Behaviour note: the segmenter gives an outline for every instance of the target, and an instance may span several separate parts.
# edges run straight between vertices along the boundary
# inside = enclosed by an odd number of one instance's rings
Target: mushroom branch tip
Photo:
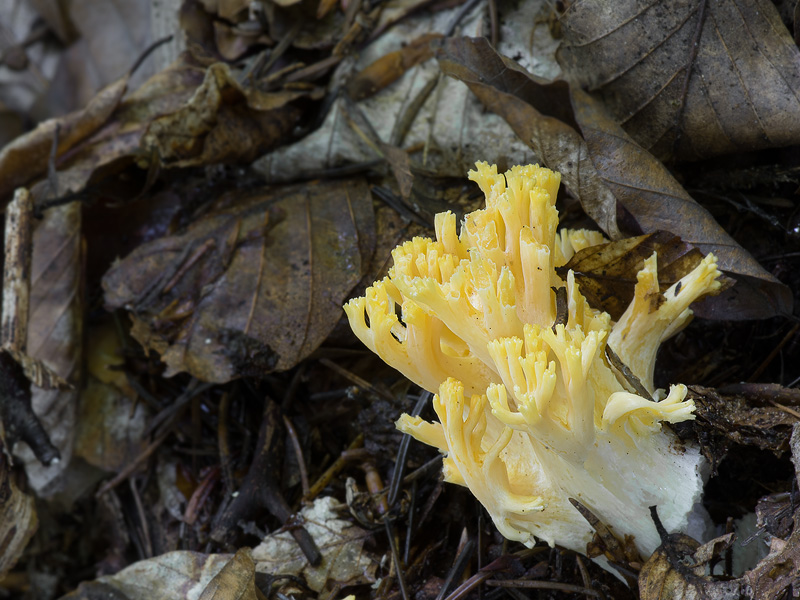
[[[396,427],[444,453],[444,479],[467,487],[485,507],[503,536],[532,546],[538,539],[584,553],[595,532],[569,500],[576,498],[619,535],[631,536],[643,556],[649,556],[661,543],[647,507],[656,505],[666,529],[684,531],[702,492],[705,463],[697,448],[680,443],[662,424],[694,419],[694,406],[683,384],[657,390],[652,382],[657,347],[689,322],[692,302],[721,288],[715,256],[708,254],[698,266],[665,292],[659,290],[657,254],[647,259],[638,275],[633,300],[618,322],[587,304],[571,270],[563,280],[555,271],[581,249],[607,242],[600,232],[558,229],[555,201],[561,175],[538,165],[517,166],[500,175],[496,167],[481,162],[468,174],[486,196],[486,208],[467,214],[457,234],[455,217],[450,211],[435,216],[435,239],[416,238],[395,248],[390,273],[344,307],[353,330],[366,346],[421,387],[436,394],[433,403],[438,423],[402,414]],[[607,345],[642,383],[636,389],[606,358]],[[566,320],[556,304],[556,289],[566,297]]]

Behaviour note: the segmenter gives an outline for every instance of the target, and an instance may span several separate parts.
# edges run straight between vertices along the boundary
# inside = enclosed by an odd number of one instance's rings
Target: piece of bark
[[[42,363],[27,356],[27,331],[30,301],[30,282],[32,247],[32,224],[33,204],[31,195],[26,189],[20,188],[15,193],[13,201],[7,206],[5,237],[5,257],[3,281],[2,322],[0,330],[0,439],[10,455],[17,440],[26,442],[41,463],[48,466],[61,457],[33,411],[31,400],[31,381],[42,387],[60,387],[67,384]]]

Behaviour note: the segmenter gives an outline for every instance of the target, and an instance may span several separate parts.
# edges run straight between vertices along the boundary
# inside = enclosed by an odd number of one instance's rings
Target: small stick
[[[2,330],[2,348],[22,353],[26,353],[30,292],[30,281],[32,250],[32,227],[33,199],[27,189],[21,188],[16,190],[12,201],[6,209],[5,236],[5,256],[3,281]]]
[[[349,446],[347,450],[343,451],[342,456],[338,457],[318,479],[310,488],[309,493],[304,495],[302,502],[310,502],[320,494],[323,490],[344,467],[347,461],[344,455],[344,452],[358,448],[362,446],[364,442],[364,437],[363,433],[357,436]]]
[[[283,417],[284,424],[286,428],[295,453],[300,474],[303,497],[308,496],[310,487],[309,484],[309,480],[301,444],[297,433],[290,419],[284,414]]]
[[[388,495],[388,506],[393,507],[398,497],[406,466],[406,459],[411,437],[409,434],[404,434],[399,447],[395,463],[395,469],[390,483]],[[431,393],[424,390],[419,396],[416,403],[411,412],[410,416],[414,417],[419,415],[431,397]]]
[[[390,549],[394,564],[398,583],[403,600],[410,600],[410,595],[406,583],[405,575],[402,569],[402,565],[395,537],[394,527],[390,520],[386,519],[384,522],[385,528],[389,543]]]
[[[599,591],[587,588],[576,585],[557,582],[536,580],[487,580],[486,585],[490,587],[553,590],[576,593],[598,598],[601,596]]]
[[[231,398],[231,392],[224,392],[221,398],[218,411],[218,444],[222,477],[226,499],[234,491],[233,487],[234,483],[233,472],[230,448],[228,423]]]

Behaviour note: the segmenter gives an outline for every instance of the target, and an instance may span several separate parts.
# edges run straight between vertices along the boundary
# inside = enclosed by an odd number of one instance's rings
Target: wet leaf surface
[[[617,3],[612,11],[602,1],[573,2],[561,17],[565,39],[558,56],[569,77],[603,102],[613,116],[640,145],[659,158],[695,159],[741,150],[745,151],[796,144],[800,133],[800,52],[780,19],[774,4],[763,0],[739,0],[732,2],[697,0],[689,2],[672,1],[655,3],[636,1]]]
[[[160,353],[171,374],[186,370],[202,380],[223,382],[242,375],[261,376],[272,371],[290,368],[315,349],[328,335],[341,316],[341,304],[367,268],[375,245],[372,203],[368,188],[359,180],[287,188],[275,193],[266,192],[232,200],[230,205],[194,223],[185,233],[163,238],[141,246],[107,273],[103,281],[108,307],[129,307],[135,316],[133,334],[144,346]]]

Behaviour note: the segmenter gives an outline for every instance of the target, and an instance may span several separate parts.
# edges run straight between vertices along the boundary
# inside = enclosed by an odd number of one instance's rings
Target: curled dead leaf
[[[129,76],[126,75],[98,92],[85,108],[67,115],[42,122],[32,131],[14,140],[0,151],[0,197],[8,195],[15,188],[23,185],[45,173],[56,133],[58,131],[58,144],[55,157],[60,158],[68,151],[97,131],[109,118],[118,106],[127,89]]]
[[[244,87],[237,81],[226,63],[214,63],[206,70],[204,80],[184,106],[172,113],[155,118],[148,126],[142,140],[142,153],[139,160],[142,166],[147,166],[152,156],[157,156],[160,165],[166,167],[183,167],[235,161],[249,162],[283,140],[296,123],[301,113],[291,102],[309,94],[305,91],[292,91],[269,93]]]
[[[316,566],[311,566],[299,546],[289,532],[277,532],[268,536],[251,552],[258,572],[303,577],[309,588],[319,593],[337,586],[354,585],[373,582],[377,565],[373,555],[363,547],[369,535],[366,531],[339,517],[345,506],[332,497],[322,497],[315,500],[313,504],[302,509],[298,515],[322,553],[321,563]]]

